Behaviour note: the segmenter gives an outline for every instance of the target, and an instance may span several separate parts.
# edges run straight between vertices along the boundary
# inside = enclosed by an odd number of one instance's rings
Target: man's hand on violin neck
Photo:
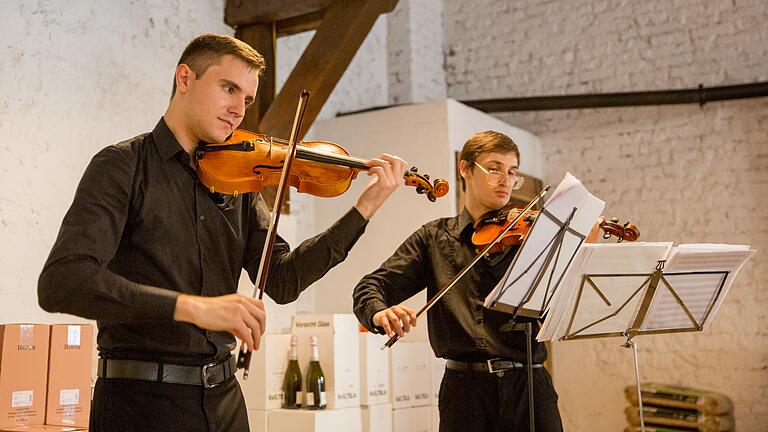
[[[399,157],[387,154],[383,154],[377,158],[368,161],[369,169],[367,172],[369,176],[374,176],[358,199],[355,207],[366,219],[370,219],[377,210],[383,203],[399,186],[403,184],[403,176],[407,168],[407,163]]]
[[[265,330],[266,316],[263,301],[238,294],[232,294],[215,297],[205,297],[182,294],[178,297],[174,314],[174,320],[191,323],[203,329],[229,332],[242,341],[251,352],[259,349],[261,337]]]
[[[393,333],[397,333],[399,337],[403,337],[405,333],[410,332],[411,328],[416,326],[416,312],[412,309],[406,306],[400,305],[396,305],[378,312],[374,315],[372,321],[375,326],[382,327],[385,331],[388,337],[392,337]]]

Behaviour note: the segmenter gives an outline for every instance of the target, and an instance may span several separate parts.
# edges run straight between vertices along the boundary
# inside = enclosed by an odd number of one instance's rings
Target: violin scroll
[[[404,175],[405,185],[415,187],[418,194],[426,194],[430,202],[435,202],[437,198],[445,196],[449,189],[449,185],[447,181],[439,178],[430,183],[430,178],[428,174],[418,174],[418,168],[414,166],[409,169]]]
[[[598,226],[603,232],[603,238],[608,239],[613,236],[618,238],[617,242],[620,242],[624,240],[631,241],[636,241],[640,235],[638,228],[633,224],[627,221],[624,225],[620,224],[618,218],[612,218],[607,221],[603,218],[600,218],[598,222]]]

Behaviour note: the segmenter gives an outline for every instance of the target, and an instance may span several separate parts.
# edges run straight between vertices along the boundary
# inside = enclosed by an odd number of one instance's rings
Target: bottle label
[[[320,401],[319,406],[325,406],[326,404],[326,393],[325,391],[321,391],[320,394]]]
[[[306,395],[306,403],[308,407],[314,406],[314,393],[312,392],[307,392]]]
[[[298,406],[301,406],[303,398],[303,392],[301,391],[297,391],[296,394],[296,402]]]

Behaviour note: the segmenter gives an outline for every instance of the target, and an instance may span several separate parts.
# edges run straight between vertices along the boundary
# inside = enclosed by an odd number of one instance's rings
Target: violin
[[[482,216],[474,225],[475,230],[471,239],[478,252],[488,245],[521,214],[521,209],[513,205],[509,205],[499,210],[490,212]],[[540,211],[534,210],[528,210],[516,225],[507,230],[501,240],[492,247],[488,253],[501,252],[512,246],[520,245],[524,240]],[[597,229],[603,231],[603,238],[607,239],[613,236],[617,237],[619,243],[624,240],[635,241],[639,238],[639,231],[635,225],[628,222],[622,225],[616,217],[608,220],[602,217],[597,220]]]
[[[288,147],[288,141],[261,134],[238,129],[226,142],[214,144],[199,144],[196,154],[199,180],[212,192],[234,195],[261,191],[262,187],[275,185],[279,183]],[[353,157],[340,145],[326,141],[306,141],[297,143],[295,159],[288,174],[287,183],[301,192],[320,197],[336,197],[347,191],[359,172],[369,170],[365,160]],[[448,181],[441,179],[430,180],[429,175],[418,173],[417,167],[412,167],[403,176],[405,185],[415,187],[417,193],[425,195],[432,202],[445,195],[449,189]]]

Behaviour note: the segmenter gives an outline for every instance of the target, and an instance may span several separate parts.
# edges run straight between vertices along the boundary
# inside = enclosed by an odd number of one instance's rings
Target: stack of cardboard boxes
[[[390,375],[390,366],[389,353],[380,349],[385,340],[382,336],[363,331],[359,335],[361,391],[362,419],[362,432],[393,432]]]
[[[431,415],[432,393],[430,382],[430,378],[432,370],[431,363],[432,354],[427,342],[416,342],[400,341],[389,350],[390,360],[390,379],[392,390],[393,424],[393,430],[399,432],[429,432],[431,428],[432,414]]]
[[[287,430],[306,432],[337,430],[356,432],[422,432],[437,431],[437,396],[444,369],[444,361],[435,358],[426,342],[399,341],[392,349],[381,351],[387,337],[359,331],[359,325],[352,314],[329,314],[325,315],[294,315],[291,331],[298,339],[298,359],[302,374],[306,374],[310,351],[309,337],[316,336],[318,340],[320,363],[326,379],[327,409],[315,411],[303,409],[281,409],[282,385],[290,343],[291,334],[269,334],[263,336],[260,350],[253,354],[249,380],[242,381],[242,370],[238,374],[248,410],[250,426],[253,432],[273,432]]]
[[[86,325],[0,324],[0,345],[2,349],[0,356],[0,431],[65,431],[84,430],[88,426],[91,398],[91,368],[93,345],[93,327]]]

